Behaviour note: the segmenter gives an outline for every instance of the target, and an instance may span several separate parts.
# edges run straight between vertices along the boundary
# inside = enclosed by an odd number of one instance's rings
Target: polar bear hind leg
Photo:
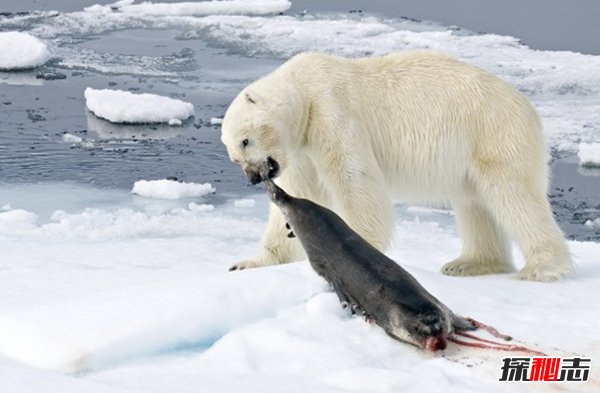
[[[527,176],[519,176],[515,173],[508,179],[504,177],[506,173],[496,177],[488,172],[486,176],[478,176],[479,188],[485,191],[479,193],[482,203],[493,215],[495,219],[504,229],[509,237],[517,242],[522,251],[526,261],[526,266],[516,275],[520,279],[538,281],[554,281],[571,274],[575,268],[562,233],[555,221],[546,194],[545,181]]]
[[[499,226],[494,218],[485,208],[474,202],[460,202],[452,205],[463,244],[463,250],[461,256],[443,266],[442,271],[445,275],[456,276],[470,276],[510,272],[514,270],[511,260],[510,245],[503,229]]]

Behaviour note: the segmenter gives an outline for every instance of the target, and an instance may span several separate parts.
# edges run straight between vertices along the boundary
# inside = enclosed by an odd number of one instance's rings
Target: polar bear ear
[[[244,95],[247,103],[256,104],[258,100],[257,101],[256,95],[251,92],[247,91],[246,91]]]

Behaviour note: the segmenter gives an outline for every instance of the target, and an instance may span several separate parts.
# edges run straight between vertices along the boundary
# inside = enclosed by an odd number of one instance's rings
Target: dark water
[[[130,189],[135,181],[143,179],[175,178],[186,182],[212,183],[221,195],[246,195],[260,191],[262,187],[250,186],[239,168],[230,163],[220,139],[220,128],[210,124],[210,118],[222,116],[232,98],[245,84],[277,67],[284,60],[243,56],[230,49],[211,46],[201,39],[177,39],[179,32],[167,30],[125,29],[98,36],[78,37],[74,44],[79,50],[111,55],[102,58],[108,70],[101,72],[81,66],[71,68],[55,62],[33,71],[14,73],[0,73],[0,183],[78,182],[104,188]],[[86,87],[107,88],[147,92],[174,97],[193,103],[197,114],[181,127],[114,125],[86,112],[83,92]],[[600,176],[583,176],[575,161],[554,161],[550,198],[557,220],[570,239],[600,241],[600,231],[587,228],[584,221],[600,217]],[[97,2],[30,0],[0,5],[0,11],[27,11],[38,9],[76,10]],[[322,4],[309,1],[296,1],[291,12],[311,7],[322,11],[353,9],[357,2]],[[376,1],[364,6],[364,11],[387,12],[393,16],[401,10],[392,2]],[[73,145],[62,140],[65,132],[82,138],[90,145]],[[40,79],[41,73],[59,79]],[[136,72],[126,71],[136,66],[143,70]],[[425,17],[418,14],[408,16]]]
[[[239,57],[208,46],[199,40],[190,41],[174,40],[176,32],[130,29],[83,41],[80,47],[106,53],[151,56],[158,60],[153,63],[155,71],[163,61],[165,71],[173,71],[173,65],[168,59],[175,56],[186,57],[185,70],[176,70],[184,78],[145,76],[107,72],[101,73],[84,69],[65,69],[54,63],[33,71],[3,74],[9,80],[27,81],[39,85],[22,85],[0,84],[0,182],[34,182],[67,181],[83,182],[101,187],[130,188],[137,179],[175,178],[190,182],[209,182],[225,193],[251,193],[257,189],[248,184],[238,167],[229,164],[226,152],[220,141],[220,127],[209,124],[212,117],[222,117],[230,101],[244,85],[242,81],[255,79],[279,65],[280,61]],[[86,111],[83,93],[86,87],[118,89],[154,93],[194,103],[196,115],[181,127],[171,127],[164,125],[116,125],[98,118]],[[64,133],[72,134],[92,143],[92,148],[63,142]],[[47,80],[35,78],[41,73],[65,75],[65,79]]]
[[[584,225],[587,220],[593,220],[600,217],[600,168],[582,168],[573,160],[561,160],[552,164],[552,179],[549,197],[555,216],[561,228],[569,239],[584,241],[600,241],[600,230],[588,228]]]

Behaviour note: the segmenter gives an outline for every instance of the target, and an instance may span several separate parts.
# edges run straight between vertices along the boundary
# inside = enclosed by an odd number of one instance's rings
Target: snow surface
[[[140,4],[134,4],[134,0],[122,0],[109,5],[95,5],[85,8],[84,11],[90,12],[109,13],[116,12],[135,15],[170,16],[201,16],[215,14],[222,14],[226,15],[237,14],[259,15],[283,12],[291,7],[291,2],[287,0],[233,0],[171,3],[165,3],[143,2]]]
[[[457,392],[529,392],[531,385],[498,383],[504,353],[451,346],[443,353],[432,354],[390,339],[379,327],[347,314],[327,286],[306,261],[273,267],[229,273],[228,266],[252,254],[266,224],[267,199],[264,193],[253,197],[257,205],[250,209],[237,209],[230,203],[215,206],[213,210],[202,211],[183,201],[146,200],[143,205],[125,191],[96,189],[69,184],[0,186],[0,205],[8,209],[0,214],[0,366],[0,390],[8,392],[199,392],[365,392],[434,391]],[[420,211],[397,208],[395,241],[389,255],[398,261],[427,288],[458,313],[483,320],[525,344],[540,349],[554,356],[600,356],[597,331],[600,276],[600,243],[569,242],[578,268],[575,278],[548,284],[517,281],[512,274],[457,279],[439,274],[440,266],[460,253],[460,242],[450,215],[438,210]],[[536,391],[596,391],[600,381],[592,363],[592,381],[585,384],[535,385]]]
[[[28,33],[14,32],[0,32],[0,71],[13,70],[21,70],[34,68],[47,62],[52,57],[46,45],[36,37]]]
[[[153,180],[150,181],[144,180],[135,181],[132,191],[133,194],[149,198],[167,199],[171,200],[194,197],[199,197],[210,193],[214,193],[215,191],[211,184],[207,183],[201,184],[181,182],[165,179]]]
[[[181,125],[181,120],[185,120],[194,115],[194,108],[192,104],[183,101],[148,93],[138,94],[132,93],[128,91],[107,89],[96,90],[88,87],[84,93],[88,110],[97,116],[114,123],[167,123],[170,125]]]
[[[600,167],[600,143],[581,143],[579,146],[578,156],[580,159],[580,165],[584,166],[595,167]]]

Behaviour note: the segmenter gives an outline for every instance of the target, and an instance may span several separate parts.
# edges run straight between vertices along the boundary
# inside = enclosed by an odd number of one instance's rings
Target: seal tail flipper
[[[498,332],[495,328],[471,318],[465,318],[454,315],[452,322],[454,329],[454,333],[448,336],[448,340],[457,344],[467,346],[473,347],[515,352],[523,352],[538,356],[547,356],[544,353],[527,347],[513,344],[508,344],[485,339],[466,332],[480,329],[485,330],[493,336],[508,341],[512,340],[512,337]],[[456,337],[459,336],[472,340],[473,341],[469,341]]]
[[[474,341],[468,341],[458,338],[454,335],[449,335],[448,340],[460,345],[480,348],[514,352],[522,352],[538,356],[547,356],[545,353],[523,346],[511,344],[500,343],[478,337],[465,332],[457,331],[456,334],[470,339]]]
[[[471,322],[470,318],[465,318],[452,314],[452,326],[455,332],[456,331],[469,331],[476,330],[477,326]]]
[[[511,336],[500,333],[494,328],[488,325],[474,319],[467,317],[463,319],[472,326],[475,328],[473,329],[458,329],[461,330],[469,330],[482,329],[486,331],[495,337],[508,341],[512,340]]]

